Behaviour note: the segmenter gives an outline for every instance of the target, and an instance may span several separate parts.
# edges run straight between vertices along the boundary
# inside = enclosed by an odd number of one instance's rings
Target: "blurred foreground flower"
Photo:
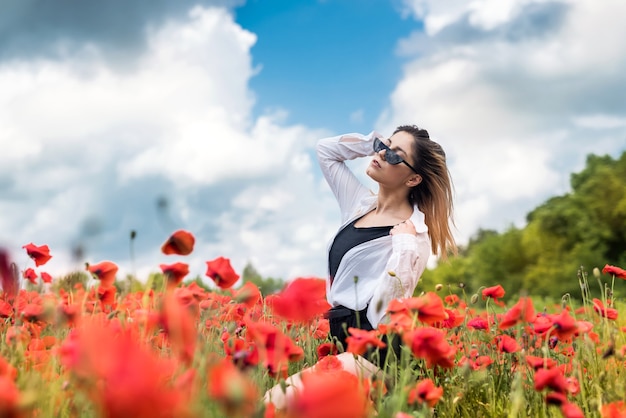
[[[354,375],[343,370],[335,370],[331,371],[311,371],[302,375],[303,389],[289,400],[285,415],[289,418],[364,418],[369,416],[368,400],[363,383]]]
[[[52,258],[48,245],[37,246],[32,243],[25,245],[22,248],[26,249],[27,255],[35,261],[35,265],[38,267],[45,264]]]
[[[168,239],[162,246],[161,249],[164,254],[169,255],[175,254],[185,256],[191,253],[193,250],[195,242],[195,238],[190,232],[183,230],[176,230]]]
[[[118,267],[115,263],[108,261],[104,261],[97,264],[91,265],[87,265],[86,268],[89,272],[96,276],[97,279],[100,280],[102,287],[111,287],[115,281]]]
[[[170,265],[162,264],[161,263],[160,267],[167,281],[167,287],[172,288],[176,287],[181,283],[185,276],[189,275],[189,264],[178,262]]]
[[[176,368],[175,362],[160,357],[141,342],[136,334],[129,329],[123,329],[114,322],[105,322],[101,316],[83,323],[81,327],[71,332],[60,349],[61,363],[77,377],[75,381],[79,388],[84,390],[97,406],[103,417],[124,417],[147,418],[176,416],[181,417],[189,416],[187,408],[187,396],[183,390],[177,390],[172,383]]]
[[[229,259],[223,257],[219,257],[215,259],[207,262],[207,268],[206,275],[214,281],[218,287],[225,289],[232,287],[236,283],[239,278],[239,276],[232,267]]]
[[[208,373],[208,392],[209,396],[219,402],[225,412],[225,416],[232,417],[248,417],[252,416],[255,409],[258,394],[258,390],[255,384],[228,359],[222,359],[218,364],[211,367]]]
[[[274,313],[281,317],[289,320],[306,322],[311,320],[327,311],[330,307],[326,299],[326,285],[325,280],[317,278],[297,278],[290,282],[283,291],[271,299],[271,306]]]
[[[417,383],[415,387],[410,390],[408,398],[408,404],[419,403],[426,403],[430,408],[434,407],[441,398],[443,394],[443,388],[436,386],[431,379],[426,379]]]

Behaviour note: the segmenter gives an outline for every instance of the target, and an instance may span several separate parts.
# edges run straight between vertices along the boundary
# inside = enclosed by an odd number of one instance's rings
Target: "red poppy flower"
[[[330,331],[330,327],[328,319],[323,318],[319,318],[311,327],[311,331],[314,338],[322,340],[327,338]]]
[[[10,364],[4,357],[0,355],[0,376],[6,376],[13,380],[17,378],[18,373],[17,369]]]
[[[35,261],[35,265],[38,267],[45,264],[52,258],[48,245],[37,246],[32,243],[25,245],[22,248],[26,249],[27,255]]]
[[[541,391],[546,388],[556,391],[565,395],[568,391],[568,384],[566,379],[559,368],[555,367],[556,368],[546,369],[542,368],[537,370],[534,377],[535,384],[535,388],[537,391]]]
[[[383,334],[395,333],[401,335],[406,331],[410,330],[414,328],[414,320],[407,311],[403,311],[395,313],[389,315],[389,321],[386,323],[382,323],[377,326],[382,335]]]
[[[488,329],[488,323],[486,319],[481,317],[475,317],[468,321],[467,324],[468,327],[477,330],[484,330]]]
[[[348,418],[365,418],[369,416],[368,399],[364,386],[359,382],[358,377],[344,370],[339,370],[330,372],[324,372],[314,371],[302,374],[302,389],[289,399],[285,413],[287,418],[333,418],[337,417]]]
[[[112,286],[115,281],[117,270],[118,272],[118,267],[115,263],[108,261],[104,261],[97,264],[91,265],[87,265],[86,270],[95,275],[97,279],[101,281],[101,286],[106,287]]]
[[[343,370],[344,365],[337,357],[336,355],[328,355],[321,358],[314,366],[316,371],[330,371]],[[318,352],[319,354],[319,349]]]
[[[593,306],[595,311],[602,316],[608,319],[613,320],[617,319],[618,314],[617,310],[613,308],[605,307],[602,301],[594,297],[593,302]]]
[[[445,296],[444,300],[447,306],[453,306],[459,303],[460,299],[459,299],[458,295],[454,294],[450,294],[450,295]]]
[[[440,322],[437,322],[432,324],[434,327],[451,329],[455,328],[459,326],[463,323],[465,319],[465,315],[463,315],[459,310],[443,309],[446,315],[446,319]]]
[[[404,303],[410,311],[417,312],[418,314],[418,320],[430,325],[444,321],[448,318],[441,298],[434,292],[428,292],[424,295],[419,297],[415,297],[404,300]]]
[[[27,268],[23,273],[23,277],[28,280],[33,284],[37,284],[37,279],[38,277],[36,272],[31,268]]]
[[[236,283],[240,276],[235,272],[230,263],[229,259],[223,257],[219,257],[211,261],[206,262],[207,266],[206,276],[210,277],[215,282],[218,287],[225,289],[232,287]]]
[[[532,325],[532,331],[536,334],[540,335],[544,334],[553,328],[553,322],[549,315],[541,313],[536,316]]]
[[[162,246],[161,249],[164,254],[169,255],[175,254],[178,255],[185,256],[191,253],[193,249],[195,242],[195,238],[190,232],[183,230],[179,230],[174,232]]]
[[[180,262],[168,265],[161,263],[160,267],[163,273],[167,280],[167,287],[172,288],[177,286],[181,283],[185,276],[189,275],[189,268],[188,264]]]
[[[363,355],[370,348],[378,347],[379,348],[385,348],[387,345],[378,338],[378,333],[375,329],[370,331],[349,327],[348,331],[350,335],[346,338],[347,346],[348,344],[346,351],[358,355]]]
[[[482,294],[483,300],[487,299],[488,297],[493,299],[495,303],[501,305],[499,304],[504,304],[498,300],[503,297],[505,295],[505,291],[503,287],[501,285],[497,285],[495,286],[494,286],[483,289]]]
[[[173,293],[169,292],[165,294],[161,308],[159,321],[164,330],[173,349],[178,355],[180,359],[189,365],[193,360],[197,338],[196,324],[188,308],[183,305],[180,299]]]
[[[104,318],[84,320],[81,327],[69,334],[59,351],[63,365],[83,379],[92,380],[99,383],[89,388],[89,395],[93,400],[95,405],[104,417],[129,417],[144,418],[162,416],[165,412],[171,416],[188,416],[188,405],[183,394],[174,389],[170,383],[174,370],[174,363],[150,350],[138,340],[137,335],[128,330],[124,330],[118,322],[104,322]]]
[[[604,418],[622,418],[626,417],[626,401],[617,401],[615,402],[609,403],[602,406],[601,411],[601,416]]]
[[[565,340],[569,339],[573,336],[578,332],[578,326],[576,321],[569,313],[566,309],[563,309],[561,314],[551,316],[552,321],[554,326],[554,333],[559,340]]]
[[[258,301],[262,300],[262,295],[258,287],[252,282],[247,282],[233,293],[233,298],[237,303],[241,303],[245,305],[250,308],[254,307]]]
[[[412,331],[406,332],[402,337],[405,344],[410,347],[412,352],[416,357],[425,359],[428,367],[436,365],[446,368],[450,368],[455,364],[453,362],[456,349],[447,342],[444,332],[431,327],[422,327]]]
[[[619,267],[613,266],[606,264],[602,270],[603,273],[613,275],[619,278],[626,279],[626,270],[623,269]]]
[[[18,388],[13,379],[9,376],[2,375],[4,376],[0,376],[0,415],[8,417],[21,417],[22,415],[20,403],[20,393]]]
[[[411,389],[408,396],[408,404],[420,403],[418,404],[426,403],[430,408],[434,407],[443,395],[443,388],[436,386],[431,379],[424,379],[416,384],[416,386]]]
[[[578,405],[577,405],[573,403],[567,402],[561,405],[561,414],[562,412],[564,418],[585,418],[584,414]]]
[[[307,322],[331,308],[326,299],[326,285],[325,280],[317,278],[297,278],[290,282],[272,301],[272,309],[275,314],[285,319],[294,321]]]
[[[499,324],[499,328],[504,330],[512,327],[521,322],[525,322],[532,323],[535,318],[535,313],[532,301],[529,297],[521,297],[519,301],[510,309],[505,314]]]
[[[512,353],[516,352],[520,350],[520,346],[515,339],[507,335],[500,335],[495,338],[497,348],[498,347],[499,352]]]
[[[526,359],[526,363],[530,366],[535,370],[542,368],[551,368],[556,367],[557,363],[554,359],[550,358],[545,358],[528,355],[524,358]]]
[[[294,344],[292,340],[270,323],[258,321],[245,321],[251,340],[253,340],[256,348],[259,352],[260,361],[272,376],[286,376],[289,361],[300,361],[304,356],[304,352],[301,347]]]
[[[320,344],[317,348],[317,351],[318,359],[331,355],[336,355],[338,352],[337,346],[335,344],[331,343],[322,343],[324,344]]]
[[[41,272],[41,277],[43,282],[46,283],[52,283],[53,278],[49,273],[45,272]]]
[[[4,300],[0,299],[0,318],[7,318],[12,316],[13,314],[13,309],[12,305]]]
[[[256,405],[258,390],[254,383],[245,375],[230,361],[224,359],[216,365],[212,366],[208,373],[208,393],[211,398],[216,400],[221,404],[226,416],[253,416]]]
[[[231,336],[228,331],[224,331],[221,338],[227,357],[231,359],[242,371],[249,366],[254,366],[258,364],[258,352],[249,341],[243,339],[237,336]]]
[[[98,298],[103,306],[111,306],[115,304],[116,296],[116,288],[113,286],[107,287],[99,286],[97,290],[97,294]]]

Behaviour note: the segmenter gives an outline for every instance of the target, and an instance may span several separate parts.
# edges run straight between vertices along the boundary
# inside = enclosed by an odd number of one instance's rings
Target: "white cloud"
[[[581,116],[573,118],[573,123],[577,126],[586,128],[599,129],[608,129],[615,128],[626,127],[626,117],[618,117],[609,115],[595,114],[593,115]]]
[[[191,265],[192,274],[205,274],[205,261],[220,256],[230,257],[239,272],[250,259],[262,274],[287,278],[291,275],[324,274],[323,250],[331,228],[325,201],[311,191],[316,187],[310,150],[316,138],[324,133],[284,124],[285,115],[280,112],[251,118],[254,97],[247,84],[256,71],[252,66],[250,51],[257,37],[236,24],[227,9],[195,7],[186,18],[149,29],[147,48],[130,69],[120,70],[110,66],[95,45],[88,45],[61,60],[7,61],[0,65],[0,149],[0,182],[10,198],[0,201],[2,235],[0,242],[17,249],[27,242],[50,245],[54,256],[47,267],[51,273],[61,274],[74,267],[70,245],[84,244],[89,263],[109,259],[119,263],[121,273],[135,272],[144,278],[161,263],[172,263],[175,258],[162,256],[158,250],[169,234],[181,226],[192,231],[197,237],[196,251],[184,260]],[[169,214],[157,213],[155,202],[160,195],[167,198]],[[137,230],[134,261],[129,258],[129,230]],[[82,225],[90,219],[100,226],[88,237]],[[25,256],[15,255],[23,269],[29,263]]]
[[[461,237],[465,239],[479,227],[502,228],[512,223],[520,224],[525,214],[546,198],[567,191],[569,173],[582,169],[587,153],[614,154],[625,150],[624,102],[616,103],[614,94],[622,88],[626,71],[626,46],[613,40],[626,38],[626,28],[618,20],[626,11],[626,2],[610,1],[600,6],[595,1],[560,2],[568,7],[562,19],[548,20],[554,25],[539,38],[530,32],[524,37],[512,39],[493,29],[526,20],[524,13],[536,12],[549,2],[524,0],[499,2],[489,0],[468,2],[415,0],[404,2],[408,9],[425,23],[427,35],[417,32],[398,42],[398,52],[404,55],[417,54],[405,67],[403,76],[391,96],[391,103],[379,120],[379,126],[387,130],[404,123],[416,123],[430,130],[432,136],[446,149],[457,192],[456,206]],[[473,28],[474,39],[440,38],[445,30],[468,22]],[[594,135],[594,141],[589,140],[589,129],[603,129],[603,136]],[[552,10],[545,9],[544,17]]]

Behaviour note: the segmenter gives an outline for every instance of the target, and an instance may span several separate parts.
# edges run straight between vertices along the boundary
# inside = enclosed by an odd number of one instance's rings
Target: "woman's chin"
[[[378,176],[376,170],[371,167],[368,167],[365,171],[366,175],[376,182],[378,182]]]

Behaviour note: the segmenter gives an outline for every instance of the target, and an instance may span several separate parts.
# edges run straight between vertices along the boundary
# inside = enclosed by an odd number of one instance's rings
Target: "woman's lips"
[[[381,167],[380,163],[376,160],[374,159],[371,164],[376,167],[379,168]]]

